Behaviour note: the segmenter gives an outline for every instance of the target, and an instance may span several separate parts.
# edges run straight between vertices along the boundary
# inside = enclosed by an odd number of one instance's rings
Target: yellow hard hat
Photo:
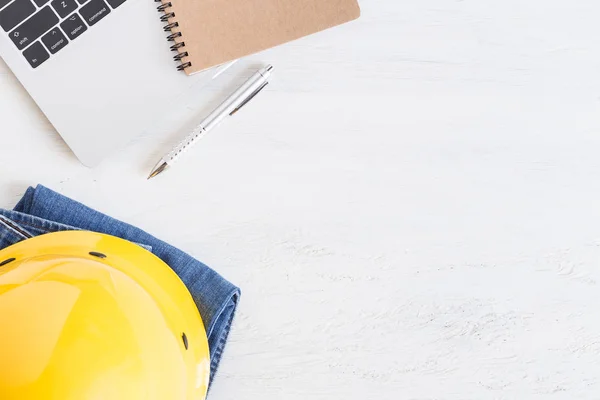
[[[210,362],[207,338],[199,313],[188,290],[171,268],[145,249],[122,239],[96,233],[71,231],[48,234],[23,241],[0,251],[0,395],[0,399],[58,399],[62,400],[101,399],[117,400],[156,399],[205,399],[210,371]]]

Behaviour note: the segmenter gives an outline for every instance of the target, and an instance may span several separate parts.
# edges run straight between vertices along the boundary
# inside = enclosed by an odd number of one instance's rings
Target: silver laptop
[[[188,76],[176,68],[182,64],[172,58],[177,55],[171,49],[166,36],[172,32],[165,32],[156,7],[161,5],[151,0],[0,0],[0,55],[83,164],[94,167],[110,152],[124,145],[134,137],[157,126],[157,122],[171,110],[188,101],[202,84],[210,80],[228,66]]]

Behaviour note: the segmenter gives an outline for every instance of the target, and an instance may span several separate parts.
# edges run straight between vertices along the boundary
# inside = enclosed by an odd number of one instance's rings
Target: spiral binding
[[[173,30],[179,26],[178,22],[168,23],[171,18],[175,17],[175,13],[169,10],[172,6],[171,1],[164,3],[157,7],[157,11],[163,13],[159,20],[167,24],[162,28],[166,32],[171,32],[171,34],[167,36],[167,40],[173,42],[178,38],[182,37],[181,32]],[[181,64],[177,66],[177,70],[182,71],[192,66],[191,62],[183,62],[182,59],[189,56],[188,52],[180,49],[185,48],[185,42],[177,42],[170,47],[171,51],[177,52],[173,59]],[[155,0],[155,2],[162,2],[162,0]]]

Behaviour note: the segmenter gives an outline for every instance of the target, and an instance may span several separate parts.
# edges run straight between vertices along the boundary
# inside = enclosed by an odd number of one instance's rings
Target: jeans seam
[[[27,239],[34,237],[33,236],[33,235],[21,228],[19,226],[9,219],[5,218],[5,217],[0,215],[0,221],[10,229],[14,231]]]
[[[30,227],[35,228],[42,230],[46,232],[50,232],[47,228],[36,225],[32,223],[27,222],[20,220],[18,220],[19,224],[25,225]]]
[[[225,327],[222,331],[223,333],[219,339],[216,347],[214,356],[211,361],[211,380],[210,384],[212,384],[213,379],[217,371],[220,360],[231,329],[232,324],[235,314],[235,303],[234,301],[233,309]]]
[[[51,221],[55,226],[51,228],[42,225],[42,226],[36,224],[19,218],[13,218],[11,219],[17,222],[21,225],[25,225],[32,228],[35,228],[47,233],[58,231],[69,230],[80,230],[77,228],[73,227],[63,224],[56,223]]]

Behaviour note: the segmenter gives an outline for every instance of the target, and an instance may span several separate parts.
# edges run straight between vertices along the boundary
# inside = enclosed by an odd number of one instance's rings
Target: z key
[[[52,7],[54,8],[61,18],[64,18],[77,9],[78,6],[75,0],[53,0],[51,3]]]

